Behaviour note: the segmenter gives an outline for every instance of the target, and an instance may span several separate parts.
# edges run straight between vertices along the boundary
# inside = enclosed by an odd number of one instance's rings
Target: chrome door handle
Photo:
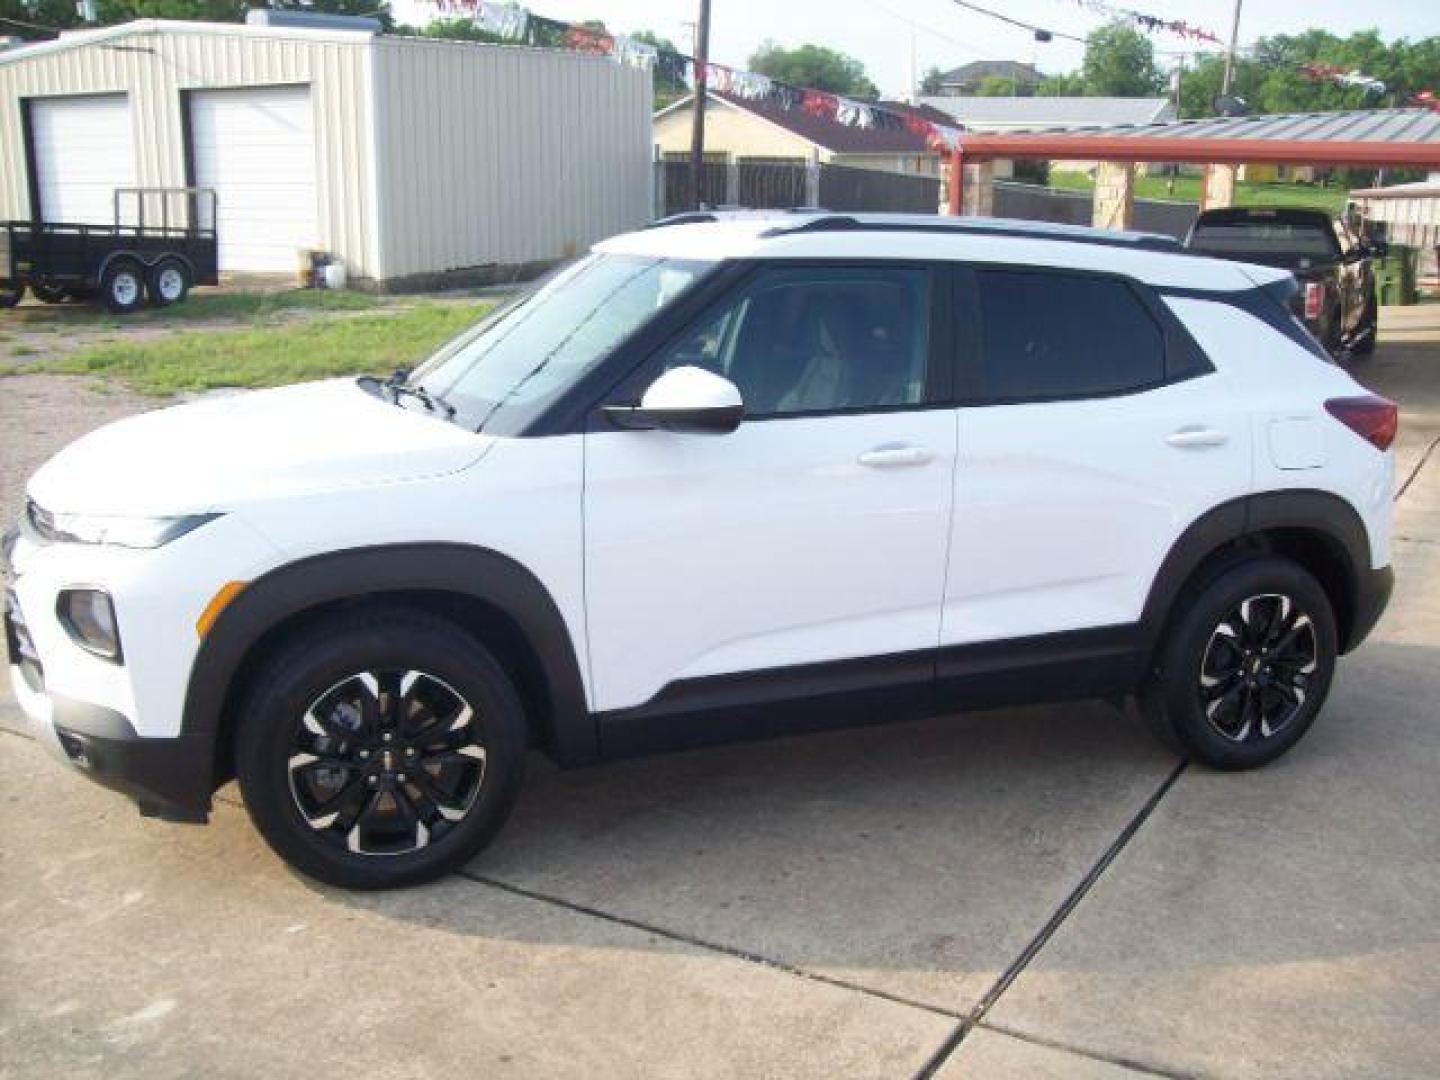
[[[885,443],[860,454],[857,460],[860,465],[875,468],[887,468],[924,465],[933,460],[935,454],[926,447],[918,445],[901,443]]]
[[[1192,426],[1179,429],[1166,437],[1167,445],[1179,448],[1201,448],[1222,446],[1229,441],[1229,434],[1224,431],[1196,426]]]

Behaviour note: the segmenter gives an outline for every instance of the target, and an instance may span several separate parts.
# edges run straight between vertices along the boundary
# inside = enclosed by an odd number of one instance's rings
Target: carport
[[[1233,201],[1236,167],[1242,164],[1279,164],[1296,166],[1440,169],[1440,113],[1428,107],[1179,120],[1152,124],[1024,132],[962,132],[951,156],[948,213],[988,216],[993,204],[993,163],[997,160],[1093,160],[1101,163],[1096,176],[1093,222],[1098,227],[1121,229],[1131,226],[1135,162],[1207,165],[1203,207],[1227,206]]]

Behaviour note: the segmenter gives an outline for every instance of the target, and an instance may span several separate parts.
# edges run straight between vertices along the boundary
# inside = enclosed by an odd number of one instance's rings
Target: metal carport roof
[[[1150,124],[1002,133],[965,131],[959,135],[957,153],[966,161],[1024,158],[1209,163],[1265,163],[1383,167],[1407,166],[1440,168],[1440,113],[1427,107],[1183,120]]]

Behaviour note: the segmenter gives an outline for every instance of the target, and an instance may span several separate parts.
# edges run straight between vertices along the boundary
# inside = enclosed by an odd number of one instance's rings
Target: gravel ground
[[[6,527],[15,520],[23,503],[25,482],[43,463],[76,437],[117,419],[168,404],[167,400],[129,393],[108,382],[76,376],[18,375],[0,379],[0,520]]]

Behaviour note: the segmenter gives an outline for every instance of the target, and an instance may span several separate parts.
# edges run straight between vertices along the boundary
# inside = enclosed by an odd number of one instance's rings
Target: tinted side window
[[[683,365],[701,366],[729,378],[739,388],[748,416],[758,417],[840,411],[861,411],[917,405],[924,400],[928,352],[929,272],[919,267],[794,267],[763,269],[661,354],[661,370]]]
[[[1027,401],[1112,395],[1159,384],[1165,379],[1165,344],[1160,326],[1128,285],[1117,279],[1046,272],[983,270],[976,273],[981,312],[981,388],[986,401]]]

